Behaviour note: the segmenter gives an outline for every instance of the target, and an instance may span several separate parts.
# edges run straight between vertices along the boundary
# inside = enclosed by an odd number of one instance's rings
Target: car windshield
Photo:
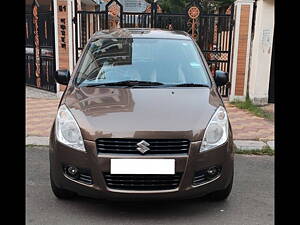
[[[197,49],[193,41],[189,40],[159,39],[123,38],[117,39],[98,39],[93,41],[88,45],[77,71],[75,81],[76,85],[83,86],[111,85],[115,83],[118,85],[125,85],[125,82],[134,82],[135,86],[141,83],[145,86],[158,85],[176,85],[184,87],[188,85],[201,86],[210,86],[210,79]]]

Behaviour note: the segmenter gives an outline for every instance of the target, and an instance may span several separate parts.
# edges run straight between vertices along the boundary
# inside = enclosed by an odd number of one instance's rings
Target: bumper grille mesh
[[[178,188],[182,174],[178,173],[174,175],[142,175],[136,174],[132,175],[116,174],[104,173],[104,177],[106,182],[106,184],[109,188],[123,190],[166,190]]]

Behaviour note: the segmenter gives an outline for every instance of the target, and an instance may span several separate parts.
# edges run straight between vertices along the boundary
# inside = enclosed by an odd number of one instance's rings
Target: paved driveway
[[[49,172],[48,151],[47,147],[27,147],[26,152],[26,224],[46,225],[51,224],[89,225],[98,224],[123,225],[132,224],[137,225],[141,224],[146,225],[151,224],[160,225],[174,224],[221,225],[274,225],[274,157],[268,156],[258,156],[236,155],[235,166],[235,177],[233,189],[231,194],[227,201],[218,203],[205,200],[196,200],[174,201],[172,205],[160,202],[152,203],[124,203],[103,201],[90,199],[79,197],[73,200],[65,201],[56,199],[51,191],[49,181]]]

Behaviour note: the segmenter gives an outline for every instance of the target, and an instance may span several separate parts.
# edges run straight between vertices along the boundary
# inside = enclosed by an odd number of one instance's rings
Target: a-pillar
[[[246,99],[247,89],[248,76],[249,62],[249,58],[251,38],[251,30],[253,10],[253,0],[237,0],[234,4],[234,16],[235,24],[234,29],[233,44],[232,53],[231,76],[231,88],[229,97],[229,101],[238,100],[244,101]]]

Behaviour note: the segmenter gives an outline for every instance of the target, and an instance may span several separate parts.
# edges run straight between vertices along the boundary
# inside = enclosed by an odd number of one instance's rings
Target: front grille
[[[178,173],[174,175],[145,175],[135,174],[131,175],[103,173],[106,183],[106,184],[109,188],[123,190],[166,190],[178,188],[182,173]]]
[[[96,141],[97,149],[98,153],[111,153],[134,154],[141,154],[137,149],[137,144],[143,140],[151,144],[148,146],[149,150],[144,154],[171,154],[188,153],[189,145],[190,144],[189,140],[181,139],[117,139],[108,138],[104,139],[97,139]]]

